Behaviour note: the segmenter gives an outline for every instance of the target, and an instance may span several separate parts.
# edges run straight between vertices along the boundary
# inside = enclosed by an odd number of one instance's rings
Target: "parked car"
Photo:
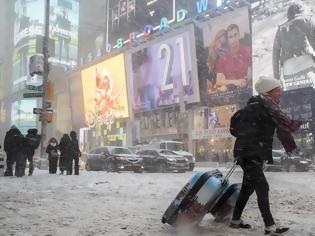
[[[272,165],[267,165],[265,169],[267,171],[290,171],[288,172],[297,171],[307,171],[311,168],[312,164],[312,161],[303,157],[302,155],[297,155],[289,156],[285,151],[281,150],[272,150],[272,151],[274,162]]]
[[[137,153],[143,160],[144,169],[148,171],[164,172],[171,171],[175,170],[179,172],[184,172],[189,170],[189,160],[181,155],[178,155],[174,152],[169,150],[163,149],[145,149],[147,150],[142,150],[137,152]]]
[[[109,172],[127,171],[142,172],[143,170],[142,159],[137,155],[133,153],[128,149],[124,147],[114,146],[105,146],[103,147],[99,147],[94,149],[89,153],[87,154],[87,158],[85,166],[86,170],[90,171],[93,170],[106,170]]]

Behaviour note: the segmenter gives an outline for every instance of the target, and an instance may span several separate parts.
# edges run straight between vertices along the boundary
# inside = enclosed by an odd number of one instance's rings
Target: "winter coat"
[[[58,152],[59,150],[58,145],[54,146],[53,146],[50,144],[49,143],[46,149],[46,153],[48,154],[48,158],[49,160],[52,159],[58,159],[59,155]]]
[[[273,70],[275,78],[280,79],[280,70],[286,60],[296,56],[306,55],[307,54],[312,55],[311,51],[315,49],[315,22],[310,20],[300,15],[290,20],[279,26],[274,40],[273,49]]]
[[[17,153],[20,152],[25,145],[26,144],[24,136],[22,134],[19,129],[15,128],[13,128],[6,132],[6,133],[4,141],[4,148],[5,152]]]
[[[262,100],[259,96],[255,96],[250,98],[247,105],[244,109],[242,120],[242,124],[239,131],[240,135],[236,139],[234,147],[234,157],[243,161],[249,159],[257,161],[261,163],[265,160],[272,162],[272,146],[273,138],[275,131],[276,125],[268,111],[264,106]]]
[[[71,157],[76,158],[80,156],[81,156],[81,152],[79,148],[78,139],[72,139],[70,143],[71,149]]]
[[[40,144],[41,136],[37,134],[37,129],[29,129],[28,132],[29,133],[25,136],[26,140],[26,146],[24,148],[26,154],[30,156],[33,156],[35,152],[35,148],[36,149],[38,148]]]

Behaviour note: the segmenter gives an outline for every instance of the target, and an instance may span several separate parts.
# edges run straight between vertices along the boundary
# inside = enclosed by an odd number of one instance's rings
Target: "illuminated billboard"
[[[124,60],[124,55],[120,54],[111,58],[82,70],[81,74],[82,78],[82,82],[84,102],[85,119],[87,124],[91,127],[95,126],[95,124],[100,123],[110,126],[114,121],[114,119],[121,118],[125,118],[129,116],[128,108],[127,91],[125,71]]]
[[[210,103],[213,103],[218,105],[231,104],[239,97],[250,96],[252,92],[252,59],[250,20],[249,20],[248,7],[243,8],[228,12],[223,15],[197,25],[202,33],[203,47],[205,51],[202,55],[207,55],[202,58],[197,55],[199,64],[197,65],[204,68],[205,73],[200,73],[199,78],[204,81],[205,86],[203,86],[205,96],[205,100]]]
[[[252,3],[252,7],[253,49],[254,53],[253,62],[253,68],[254,82],[261,76],[272,76],[280,80],[284,91],[310,87],[315,88],[314,58],[315,52],[314,10],[315,12],[314,2],[310,2],[305,0],[300,1],[283,1],[278,7],[272,4],[268,4],[268,1],[261,3],[263,4]]]
[[[210,108],[199,108],[194,111],[194,129],[192,133],[192,137],[196,140],[200,139],[217,138],[224,138],[231,137],[229,130],[230,124],[230,120],[233,114],[237,111],[238,107],[237,105],[225,105],[227,106],[222,106]]]
[[[128,79],[128,83],[130,87],[130,97],[132,104],[133,112],[139,112],[151,110],[180,103],[181,101],[189,103],[199,102],[199,88],[196,67],[195,45],[193,32],[191,26],[177,31],[159,40],[155,40],[148,44],[143,44],[142,46],[129,51],[126,57]]]

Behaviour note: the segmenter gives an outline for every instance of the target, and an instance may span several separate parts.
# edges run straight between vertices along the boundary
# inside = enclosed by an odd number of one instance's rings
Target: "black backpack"
[[[241,128],[243,124],[244,114],[245,113],[244,109],[241,109],[234,113],[230,120],[230,130],[229,128],[231,135],[233,135],[235,137],[239,137]]]

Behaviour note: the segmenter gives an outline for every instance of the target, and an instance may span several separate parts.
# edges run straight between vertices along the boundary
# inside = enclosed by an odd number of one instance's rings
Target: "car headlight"
[[[301,164],[308,164],[308,162],[306,161],[300,161]]]
[[[177,160],[174,158],[167,158],[167,160],[171,162],[175,162]]]

